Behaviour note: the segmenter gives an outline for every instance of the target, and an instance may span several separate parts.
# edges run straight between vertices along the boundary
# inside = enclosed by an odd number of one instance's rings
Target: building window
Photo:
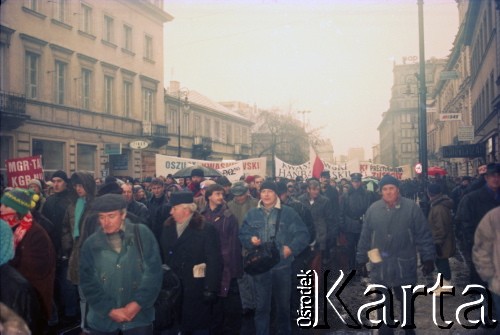
[[[55,64],[56,87],[55,91],[56,93],[56,103],[59,104],[64,104],[65,102],[66,80],[66,68],[67,64],[60,61],[56,61]]]
[[[80,171],[89,173],[95,176],[96,146],[91,145],[77,144],[77,170]]]
[[[194,118],[194,135],[200,135],[202,134],[201,121],[201,117],[199,115],[195,115]]]
[[[230,124],[227,124],[226,127],[226,143],[229,144],[233,144],[233,140],[232,127]]]
[[[153,39],[151,36],[147,35],[145,37],[144,54],[144,58],[148,59],[149,60],[153,60]]]
[[[211,119],[209,118],[205,118],[205,126],[204,133],[205,137],[211,138],[212,137],[211,130]]]
[[[178,131],[180,117],[179,116],[179,110],[175,109],[169,108],[170,112],[170,125],[171,129],[170,132],[173,133]]]
[[[91,93],[91,89],[92,71],[91,71],[87,69],[82,69],[81,79],[82,81],[82,108],[85,109],[89,110],[90,108]]]
[[[182,125],[183,129],[183,133],[186,135],[190,135],[189,122],[189,113],[183,113],[183,123]]]
[[[50,176],[57,170],[65,170],[65,159],[64,161],[65,153],[65,147],[64,142],[59,142],[34,139],[32,139],[32,155],[42,155],[42,162],[45,176],[50,179]]]
[[[104,16],[104,24],[103,37],[104,41],[111,43],[113,43],[114,38],[113,33],[113,29],[114,19],[108,16]]]
[[[132,83],[127,81],[123,81],[123,95],[124,101],[123,99],[124,115],[126,117],[131,117],[132,105],[132,91],[133,93],[132,87]]]
[[[36,54],[30,52],[26,52],[25,61],[26,70],[25,68],[26,98],[34,99],[38,98],[38,86],[39,64],[39,60],[40,56]]]
[[[92,34],[93,32],[93,23],[92,8],[82,3],[81,8],[81,30],[86,33],[88,34]]]
[[[132,27],[128,26],[129,25],[124,25],[124,49],[129,50],[127,51],[132,51]]]
[[[152,122],[153,120],[154,102],[154,98],[155,92],[152,90],[147,88],[143,88],[142,91],[142,98],[143,116],[143,120],[146,121]]]
[[[54,18],[59,21],[62,22],[66,22],[66,12],[67,8],[66,0],[54,0],[52,1],[54,4]]]
[[[112,114],[113,112],[113,92],[114,78],[109,76],[105,76],[104,79],[104,112],[107,114]]]
[[[244,144],[248,144],[248,129],[245,127],[243,127],[242,130],[242,136],[241,143]]]
[[[34,11],[38,12],[39,10],[39,0],[27,0],[25,3],[27,8],[28,8]]]
[[[222,142],[220,131],[220,122],[219,120],[215,120],[214,123],[214,136],[216,141]]]

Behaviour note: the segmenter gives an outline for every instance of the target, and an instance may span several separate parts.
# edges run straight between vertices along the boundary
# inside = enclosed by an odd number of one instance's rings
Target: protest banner
[[[211,161],[201,160],[156,154],[156,176],[165,176],[169,174],[173,174],[179,170],[192,165],[200,165],[212,168],[218,170],[222,175],[226,175],[230,181],[237,181],[243,175],[257,175],[266,176],[266,157],[261,157],[235,161]]]
[[[39,179],[44,180],[44,174],[43,172],[41,156],[33,156],[20,158],[10,159],[6,160],[5,163],[7,175],[8,186],[16,188],[27,188],[29,183],[33,179]]]
[[[276,157],[275,158],[275,176],[283,178],[291,179],[295,180],[296,177],[300,176],[305,179],[312,177],[312,162],[310,161],[300,165],[292,165],[287,163]]]

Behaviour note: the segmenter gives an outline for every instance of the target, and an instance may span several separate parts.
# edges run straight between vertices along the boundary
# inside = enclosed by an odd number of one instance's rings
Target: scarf
[[[29,211],[22,219],[18,219],[17,213],[13,212],[8,214],[2,214],[0,218],[7,222],[12,229],[16,228],[13,232],[14,236],[14,248],[16,248],[25,236],[27,232],[31,229],[33,221],[31,213]]]
[[[86,200],[84,197],[81,197],[77,199],[75,207],[75,219],[73,233],[73,238],[75,239],[79,237],[80,233],[80,223],[84,210],[85,210]]]

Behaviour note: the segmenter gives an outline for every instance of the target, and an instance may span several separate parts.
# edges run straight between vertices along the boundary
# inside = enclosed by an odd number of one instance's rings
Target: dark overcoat
[[[168,218],[163,226],[160,243],[164,263],[168,265],[181,279],[183,293],[179,320],[181,331],[195,331],[209,328],[211,321],[211,305],[204,302],[203,295],[204,291],[215,293],[219,293],[222,271],[222,259],[218,235],[213,225],[207,223],[199,213],[195,212],[186,228],[179,238],[177,234],[176,223],[172,217]],[[206,263],[205,278],[195,278],[193,274],[193,266]]]

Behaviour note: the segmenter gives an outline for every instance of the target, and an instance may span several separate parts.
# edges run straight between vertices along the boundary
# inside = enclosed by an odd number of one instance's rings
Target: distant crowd
[[[470,283],[483,285],[491,290],[494,315],[500,316],[500,240],[500,163],[490,163],[482,169],[477,177],[452,178],[436,175],[425,181],[419,178],[401,181],[387,174],[379,181],[366,179],[359,173],[350,174],[350,179],[333,180],[327,170],[318,178],[292,180],[254,175],[244,176],[234,183],[224,176],[206,176],[202,167],[192,168],[188,176],[176,177],[169,175],[137,179],[122,177],[95,178],[89,173],[76,171],[69,176],[62,170],[54,172],[49,180],[31,180],[27,189],[6,187],[2,189],[0,223],[0,320],[4,328],[16,334],[55,334],[69,329],[92,334],[241,334],[245,318],[252,318],[256,334],[290,334],[302,318],[297,276],[301,271],[356,270],[357,279],[369,276],[370,282],[382,284],[394,290],[395,298],[402,299],[401,285],[416,284],[419,267],[426,276],[441,274],[444,282],[432,294],[446,294],[453,282],[449,258],[465,259],[470,271]],[[269,242],[279,250],[278,262],[261,273],[250,273],[245,267],[249,254],[264,247]],[[155,302],[166,292],[177,297],[166,310],[155,309]],[[180,287],[165,284],[166,273],[179,280]],[[393,328],[382,327],[378,334],[393,334]],[[405,334],[415,334],[412,329],[405,329]]]

